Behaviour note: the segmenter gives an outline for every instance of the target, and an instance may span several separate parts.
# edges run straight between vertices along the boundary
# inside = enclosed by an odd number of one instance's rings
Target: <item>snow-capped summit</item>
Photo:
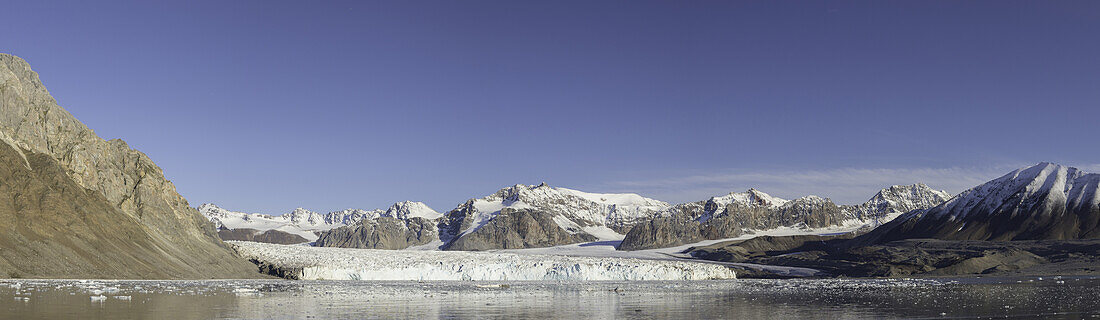
[[[442,214],[434,210],[422,202],[406,201],[393,204],[390,208],[385,211],[384,216],[393,217],[399,219],[406,220],[410,218],[417,217],[433,220],[442,217]]]
[[[1088,174],[1076,168],[1044,162],[1033,166],[1015,170],[1006,175],[965,191],[946,202],[932,208],[914,211],[904,215],[864,236],[864,241],[886,241],[910,238],[931,238],[957,240],[1020,240],[1100,238],[1100,174]]]
[[[538,224],[541,232],[559,233],[559,229],[564,232],[559,240],[552,240],[547,243],[565,244],[578,239],[602,239],[617,240],[634,224],[647,220],[669,206],[665,202],[628,193],[592,193],[558,187],[552,187],[544,183],[539,185],[525,185],[519,184],[504,188],[486,197],[470,200],[447,213],[444,218],[443,235],[448,242],[479,231],[503,213],[524,210],[529,218],[509,218],[512,223]],[[550,221],[555,228],[549,230],[537,221]],[[494,226],[494,229],[520,229],[515,226]],[[511,247],[507,244],[483,244],[487,247],[498,245]],[[508,230],[498,232],[514,232]]]
[[[738,204],[746,206],[752,206],[775,207],[781,206],[789,200],[783,199],[769,195],[754,188],[751,188],[744,192],[732,192],[723,196],[713,197],[707,201],[711,202],[720,207],[724,207],[731,204]]]
[[[934,189],[922,183],[910,185],[894,185],[880,191],[863,204],[847,207],[846,209],[851,212],[852,218],[877,222],[876,225],[891,221],[899,215],[914,210],[933,207],[948,200],[951,196],[948,192]]]
[[[264,214],[237,212],[224,209],[209,203],[201,205],[196,209],[214,224],[217,228],[226,230],[243,229],[251,229],[259,231],[275,230],[297,235],[314,242],[318,237],[317,233],[357,223],[363,220],[370,220],[385,216],[406,220],[413,217],[422,217],[430,220],[438,218],[442,215],[421,202],[405,201],[393,204],[388,210],[374,209],[376,210],[348,209],[322,214],[302,208],[297,208],[288,213],[276,216]]]
[[[291,223],[300,225],[304,224],[309,225],[316,225],[325,223],[324,217],[317,213],[298,207],[291,212],[280,216]]]
[[[504,208],[535,208],[561,215],[572,220],[582,220],[588,224],[611,226],[617,226],[630,223],[637,219],[650,217],[654,213],[669,206],[665,202],[628,193],[619,194],[601,193],[591,193],[559,187],[551,187],[544,183],[536,186],[519,184],[502,189],[495,193],[486,197],[473,200],[473,206],[480,215],[494,215]]]
[[[1024,207],[1028,209],[1037,206],[1052,210],[1056,207],[1067,207],[1071,209],[1095,207],[1100,199],[1097,195],[1096,181],[1100,178],[1099,174],[1088,174],[1076,168],[1045,162],[1030,167],[1018,169],[1004,176],[963,192],[955,199],[943,204],[937,214],[950,216],[954,218],[964,218],[972,214],[993,214],[1009,208]]]

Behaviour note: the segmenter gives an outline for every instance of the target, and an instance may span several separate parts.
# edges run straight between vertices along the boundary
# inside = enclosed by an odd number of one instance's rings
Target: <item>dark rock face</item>
[[[639,250],[655,248],[671,247],[705,240],[700,223],[682,216],[670,216],[649,221],[636,226],[628,233],[620,245],[618,250]]]
[[[0,208],[0,214],[7,222],[0,243],[0,271],[27,277],[54,278],[240,278],[258,277],[254,266],[237,256],[218,238],[212,225],[191,208],[157,166],[144,154],[130,148],[123,140],[103,140],[58,105],[26,62],[12,55],[0,54],[0,146],[7,155],[4,163],[8,176],[4,184],[8,205]]]
[[[435,223],[431,220],[415,217],[404,220],[391,217],[381,217],[374,219],[365,219],[354,225],[337,228],[321,233],[314,245],[325,247],[333,247],[396,250],[429,243],[438,239]]]
[[[560,227],[553,219],[551,214],[535,210],[505,208],[485,225],[448,243],[444,249],[449,250],[467,250],[472,251],[498,249],[510,249],[533,248],[592,241],[598,240],[593,236],[585,233],[572,233]]]
[[[857,240],[860,245],[882,243],[902,239],[929,238],[951,240],[1037,240],[1092,239],[1100,238],[1100,174],[1086,174],[1075,168],[1046,163],[1020,169],[962,193],[950,201],[931,208],[912,212],[878,228]]]
[[[805,226],[811,228],[818,228],[839,225],[844,219],[843,213],[838,206],[828,199],[816,198],[802,198],[789,201],[785,205],[773,208],[756,206],[746,206],[739,204],[729,204],[719,216],[728,216],[728,220],[737,222],[743,229],[754,230],[763,230],[772,229],[783,226]]]
[[[474,205],[475,199],[470,199],[445,215],[438,221],[438,229],[442,241],[448,245],[460,236],[461,231],[473,227],[476,210]]]
[[[737,237],[750,230],[765,230],[785,226],[803,226],[815,228],[837,225],[845,218],[840,208],[829,200],[815,197],[807,197],[786,202],[781,207],[762,202],[734,202],[721,206],[713,199],[699,205],[689,206],[677,206],[681,213],[653,220],[635,227],[628,233],[619,247],[620,250],[638,250],[669,247],[702,241]]]
[[[298,235],[276,230],[267,230],[262,232],[255,229],[241,228],[239,229],[218,229],[218,235],[222,240],[249,241],[261,242],[277,244],[297,244],[309,242],[309,240]]]

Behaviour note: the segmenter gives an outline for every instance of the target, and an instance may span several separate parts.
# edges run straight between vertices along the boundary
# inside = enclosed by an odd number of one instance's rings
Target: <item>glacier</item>
[[[282,275],[287,278],[303,280],[410,280],[419,281],[442,280],[477,281],[593,281],[658,280],[703,280],[736,279],[735,273],[728,267],[714,263],[627,258],[561,256],[555,255],[536,255],[499,252],[430,251],[356,249],[271,244],[242,241],[227,241],[240,255]]]

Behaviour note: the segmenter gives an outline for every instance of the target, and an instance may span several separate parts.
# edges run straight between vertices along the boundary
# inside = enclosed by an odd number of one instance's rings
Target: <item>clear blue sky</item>
[[[1045,160],[1099,169],[1098,126],[1100,115],[1100,1],[961,2],[897,1],[622,2],[604,1],[391,1],[308,2],[254,1],[93,2],[14,1],[0,11],[0,51],[28,59],[60,104],[105,138],[121,138],[153,158],[194,206],[207,201],[242,211],[278,213],[300,206],[321,211],[352,207],[376,209],[404,199],[425,201],[440,212],[513,183],[546,183],[592,191],[634,192],[672,202],[690,201],[753,187],[787,198],[812,193],[846,203],[860,202],[885,185],[922,182],[955,192],[1018,167]]]

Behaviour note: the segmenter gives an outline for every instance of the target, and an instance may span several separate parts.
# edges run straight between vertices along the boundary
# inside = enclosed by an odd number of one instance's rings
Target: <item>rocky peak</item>
[[[425,204],[421,202],[405,201],[393,204],[383,215],[405,220],[415,217],[418,217],[432,220],[440,218],[442,214],[429,207]]]
[[[777,207],[782,205],[788,201],[765,193],[753,188],[751,188],[744,192],[732,192],[724,196],[714,197],[710,198],[705,205],[705,210],[712,212],[721,210],[729,205],[737,205],[749,207]]]
[[[196,208],[197,210],[205,215],[223,215],[226,210],[212,203],[205,203]]]
[[[521,210],[528,210],[521,216],[532,217],[552,221],[557,228],[570,232],[587,234],[584,228],[595,228],[596,232],[606,235],[626,232],[630,226],[653,217],[669,205],[663,202],[628,193],[591,193],[559,187],[552,187],[544,183],[536,186],[517,184],[480,199],[472,199],[448,212],[440,223],[441,239],[448,243],[470,234],[491,223],[505,212],[517,212]],[[581,239],[585,236],[560,238],[563,239]],[[517,219],[516,215],[503,215],[510,219]],[[520,221],[508,220],[516,223]]]
[[[323,222],[323,218],[315,212],[299,207],[288,213],[283,215],[286,219],[294,223],[299,223],[317,224]]]
[[[521,184],[517,184],[512,186],[503,188],[491,195],[485,198],[492,198],[502,200],[519,201],[520,195],[523,191],[527,191],[535,187]]]
[[[932,207],[942,203],[950,198],[950,194],[945,191],[935,190],[922,183],[908,185],[894,185],[881,190],[863,204],[848,206],[844,206],[845,210],[849,212],[852,218],[874,221],[875,225],[890,221],[899,215],[910,211]]]

